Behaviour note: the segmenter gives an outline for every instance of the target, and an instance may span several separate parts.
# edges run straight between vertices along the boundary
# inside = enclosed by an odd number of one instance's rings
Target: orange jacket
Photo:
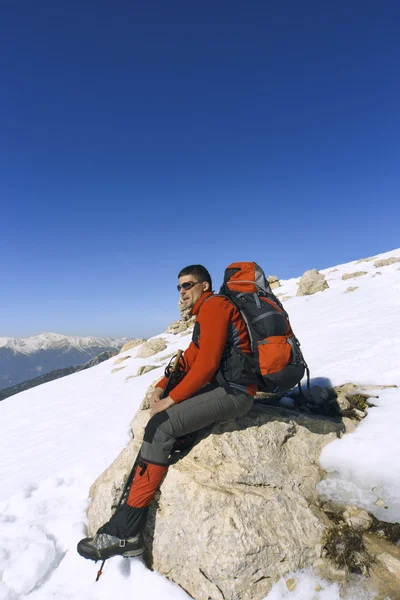
[[[204,301],[212,296],[212,292],[205,292],[200,298],[192,309],[192,314],[196,316],[196,322],[200,327],[200,335],[197,347],[192,341],[183,355],[181,361],[185,375],[183,379],[169,394],[173,401],[177,403],[188,398],[209,382],[213,380],[221,362],[222,354],[227,342],[229,326],[231,322],[240,341],[240,349],[245,353],[251,353],[250,342],[246,326],[237,308],[228,299],[218,296],[206,302]],[[255,385],[248,385],[248,394],[255,395],[257,389]],[[164,389],[168,379],[164,377],[156,386]]]

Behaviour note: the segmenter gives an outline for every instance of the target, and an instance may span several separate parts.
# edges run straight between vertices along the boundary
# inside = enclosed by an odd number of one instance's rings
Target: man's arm
[[[176,403],[188,398],[212,379],[218,369],[227,340],[228,328],[233,309],[231,303],[226,301],[222,298],[211,299],[204,303],[198,316],[198,320],[200,325],[200,346],[195,359],[184,379],[171,391],[170,398]]]

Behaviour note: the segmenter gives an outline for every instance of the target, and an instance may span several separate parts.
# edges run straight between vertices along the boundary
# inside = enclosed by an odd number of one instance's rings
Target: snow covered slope
[[[186,593],[161,576],[146,569],[141,559],[115,558],[109,561],[101,581],[95,584],[95,565],[76,554],[76,543],[85,533],[87,497],[90,484],[114,459],[130,439],[129,424],[151,382],[161,375],[167,361],[164,357],[179,348],[185,349],[191,337],[161,333],[169,347],[158,355],[145,359],[136,358],[137,348],[123,354],[130,357],[119,365],[124,369],[113,373],[115,358],[90,369],[18,394],[0,403],[0,430],[2,445],[0,456],[0,599],[61,600],[108,600],[115,597],[130,597],[142,600],[189,598]],[[397,474],[400,461],[400,388],[379,386],[400,386],[400,262],[376,269],[374,261],[354,262],[326,270],[329,289],[307,297],[296,297],[298,278],[285,281],[276,293],[291,298],[283,301],[310,367],[313,381],[328,380],[335,386],[348,382],[371,385],[371,393],[379,396],[356,431],[328,445],[322,453],[321,464],[329,473],[327,480],[320,485],[324,493],[343,501],[365,506],[382,519],[400,521],[400,479]],[[296,599],[339,600],[338,585],[324,583],[322,591],[315,591],[316,578],[310,571],[299,575]],[[284,600],[288,592],[283,583],[276,583],[267,600]],[[158,368],[135,379],[139,365],[156,364]],[[342,275],[365,270],[365,275],[343,281]],[[400,256],[399,249],[381,255],[375,259]],[[384,499],[384,506],[374,505],[379,498]]]

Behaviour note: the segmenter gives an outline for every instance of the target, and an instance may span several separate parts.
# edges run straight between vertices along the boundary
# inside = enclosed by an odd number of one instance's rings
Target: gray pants
[[[193,396],[171,407],[165,411],[158,413],[150,419],[146,427],[143,444],[140,451],[141,458],[154,464],[166,465],[175,440],[177,438],[196,431],[217,422],[232,419],[246,414],[253,405],[253,396],[234,389],[229,393],[217,384],[211,383],[203,387]]]
[[[100,528],[98,533],[106,533],[124,540],[136,535],[144,529],[149,507],[160,484],[167,470],[168,459],[176,439],[222,420],[226,420],[241,416],[248,412],[253,403],[253,397],[245,393],[235,390],[229,393],[216,384],[208,384],[191,397],[172,407],[153,416],[149,421],[145,429],[144,440],[132,472],[132,481],[126,502],[118,507],[111,519]]]

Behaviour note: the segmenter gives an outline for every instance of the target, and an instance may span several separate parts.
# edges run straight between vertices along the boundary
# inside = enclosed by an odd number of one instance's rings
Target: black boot
[[[132,557],[140,555],[144,552],[143,532],[139,532],[136,536],[127,539],[123,539],[104,533],[98,533],[92,538],[85,538],[80,541],[77,546],[78,553],[85,558],[97,561],[97,560],[106,559],[118,555],[126,557]]]

